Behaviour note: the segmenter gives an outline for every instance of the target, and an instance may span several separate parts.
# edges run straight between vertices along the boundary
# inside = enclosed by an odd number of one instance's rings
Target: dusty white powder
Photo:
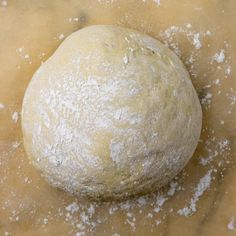
[[[130,212],[129,212],[126,214],[127,216],[125,223],[126,224],[127,222],[130,226],[133,232],[135,231],[136,227],[135,223],[136,219],[134,216],[134,214]]]
[[[17,54],[18,53],[20,57],[21,58],[30,64],[32,64],[32,63],[29,53],[27,53],[26,48],[23,46],[16,49]]]
[[[128,57],[127,56],[126,54],[123,58],[123,61],[125,65],[127,65],[129,61]]]
[[[172,181],[170,184],[170,188],[167,193],[168,196],[173,196],[178,189],[178,187],[179,187],[177,182]]]
[[[77,231],[76,236],[84,236],[87,235],[83,232],[78,232]]]
[[[72,18],[68,18],[68,21],[71,22],[78,22],[79,20],[79,18],[78,17],[74,17]]]
[[[153,211],[157,213],[162,209],[160,208],[164,205],[163,204],[169,199],[164,197],[165,196],[159,195],[161,196],[157,195],[156,200],[156,205]]]
[[[181,53],[179,50],[179,48],[178,43],[175,42],[174,37],[178,34],[184,34],[189,42],[193,45],[196,50],[199,50],[202,46],[201,37],[203,38],[208,37],[212,34],[211,33],[209,30],[201,32],[200,31],[198,32],[192,29],[192,27],[191,23],[187,23],[186,25],[182,26],[177,26],[173,25],[169,27],[164,31],[160,32],[160,36],[164,41],[164,42],[172,48],[173,48],[177,55],[180,55]]]
[[[205,176],[201,178],[196,188],[195,187],[195,192],[189,203],[189,206],[187,206],[183,208],[178,210],[178,214],[184,216],[189,216],[193,214],[197,210],[196,205],[196,204],[199,200],[199,199],[203,194],[209,187],[211,183],[211,179],[212,170],[209,170]]]
[[[118,0],[96,0],[100,3],[109,3],[107,4],[112,3]]]
[[[43,221],[44,224],[47,224],[48,223],[48,219],[46,218],[44,218]]]
[[[235,218],[236,217],[232,216],[227,226],[228,229],[231,230],[236,230],[235,225]]]
[[[202,46],[202,45],[199,38],[200,36],[200,34],[199,33],[195,33],[194,35],[193,33],[193,45],[194,45],[196,49],[200,49]]]
[[[24,178],[24,183],[28,184],[32,183],[32,180],[27,177]]]
[[[236,91],[232,88],[230,88],[229,92],[226,93],[226,96],[229,100],[231,106],[234,106],[236,103]]]
[[[160,0],[153,0],[159,7],[161,3]]]
[[[61,40],[65,38],[65,35],[64,34],[60,34],[58,37],[59,40]]]
[[[201,157],[200,162],[204,166],[210,163],[217,157],[223,154],[226,156],[228,152],[230,149],[230,142],[228,139],[224,139],[217,141],[216,142],[215,138],[211,138],[207,140],[205,144],[205,149],[207,153],[208,154],[204,157]],[[222,121],[221,122],[222,124]]]
[[[189,29],[193,27],[192,26],[189,22],[187,25],[186,23],[186,27]]]
[[[161,0],[151,0],[158,6],[162,5],[161,4]],[[144,2],[148,2],[150,0],[141,0]]]
[[[212,98],[213,97],[212,93],[209,92],[204,95],[206,96],[204,96],[200,99],[201,105],[202,105],[207,108],[211,104]]]
[[[16,111],[12,113],[12,117],[11,117],[14,123],[17,123],[19,118],[19,113]]]
[[[73,214],[74,213],[78,211],[79,209],[79,207],[77,203],[75,202],[72,203],[65,208],[65,210]]]
[[[115,213],[118,209],[118,206],[111,206],[109,209],[109,214],[111,215]]]
[[[21,143],[21,142],[16,141],[12,143],[12,147],[15,149],[19,147]]]
[[[6,7],[8,4],[6,0],[2,0],[1,3],[2,6]]]
[[[2,103],[0,103],[0,110],[3,110],[5,107],[6,106]]]
[[[218,62],[216,63],[220,63],[224,62],[225,58],[225,50],[223,49],[221,49],[220,52],[215,54],[212,58],[212,60]]]
[[[229,75],[231,74],[231,66],[227,66],[226,70],[225,71],[226,74]]]
[[[143,206],[144,205],[148,202],[147,201],[145,197],[139,197],[137,201],[139,206]]]
[[[151,210],[147,212],[146,218],[156,218],[156,215],[160,214],[160,212],[162,209],[164,205],[177,191],[181,190],[181,188],[177,181],[175,180],[170,183],[170,186],[165,192],[161,193],[159,192],[150,196],[142,196],[136,199],[129,200],[119,203],[111,203],[109,208],[108,211],[110,215],[112,215],[116,213],[116,212],[125,211],[126,213],[127,218],[124,223],[130,226],[131,230],[133,231],[136,229],[137,225],[135,224],[136,220],[134,212],[135,212],[138,208],[140,213],[142,213],[143,209],[150,207],[151,207]],[[160,224],[162,222],[159,220],[155,220],[156,225]]]

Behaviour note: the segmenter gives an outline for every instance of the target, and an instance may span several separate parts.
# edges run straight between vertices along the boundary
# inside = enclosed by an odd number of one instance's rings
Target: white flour
[[[183,208],[178,210],[178,214],[184,216],[189,216],[193,214],[193,213],[197,211],[197,208],[196,203],[201,199],[199,199],[203,194],[209,187],[211,183],[211,178],[212,170],[209,170],[205,176],[201,178],[198,184],[195,189],[195,192],[189,203],[189,206],[187,206]]]
[[[12,119],[14,123],[17,123],[19,118],[19,113],[16,111],[12,113]]]
[[[5,107],[6,106],[2,103],[0,103],[0,110],[3,110]]]
[[[228,229],[230,230],[234,230],[235,231],[236,230],[235,225],[235,218],[236,217],[232,216],[227,226]]]
[[[225,50],[223,49],[221,49],[220,52],[215,54],[212,59],[214,59],[212,60],[218,62],[216,63],[220,63],[224,62],[225,58]]]

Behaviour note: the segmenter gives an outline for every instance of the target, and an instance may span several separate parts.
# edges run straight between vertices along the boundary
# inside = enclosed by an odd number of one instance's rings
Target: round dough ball
[[[33,165],[41,171],[51,184],[78,196],[87,196],[97,199],[120,199],[133,195],[151,192],[164,185],[183,168],[194,152],[200,135],[202,115],[201,108],[198,98],[187,72],[182,63],[175,54],[154,38],[133,30],[109,25],[98,25],[84,28],[70,35],[59,47],[55,52],[35,73],[26,91],[23,103],[22,116],[22,124],[25,148],[29,158]]]

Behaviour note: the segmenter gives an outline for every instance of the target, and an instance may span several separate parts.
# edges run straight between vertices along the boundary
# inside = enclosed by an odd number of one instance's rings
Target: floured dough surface
[[[35,73],[26,91],[23,103],[22,116],[22,124],[25,148],[30,160],[35,167],[41,170],[50,183],[71,193],[98,199],[118,199],[138,194],[150,192],[165,184],[183,168],[195,150],[200,135],[202,114],[199,100],[186,70],[177,56],[157,40],[133,30],[112,26],[99,25],[87,27],[72,34],[65,40],[51,57]]]

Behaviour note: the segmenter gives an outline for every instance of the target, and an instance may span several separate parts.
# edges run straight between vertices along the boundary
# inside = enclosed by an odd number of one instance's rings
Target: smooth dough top
[[[35,167],[42,171],[43,175],[55,186],[81,196],[89,196],[96,199],[124,198],[133,195],[150,192],[165,184],[183,168],[193,153],[197,145],[201,129],[202,116],[201,107],[188,73],[177,56],[161,43],[154,38],[133,30],[109,25],[98,25],[84,28],[70,35],[59,47],[55,52],[35,73],[26,91],[23,103],[22,116],[22,124],[25,148],[30,160]]]

